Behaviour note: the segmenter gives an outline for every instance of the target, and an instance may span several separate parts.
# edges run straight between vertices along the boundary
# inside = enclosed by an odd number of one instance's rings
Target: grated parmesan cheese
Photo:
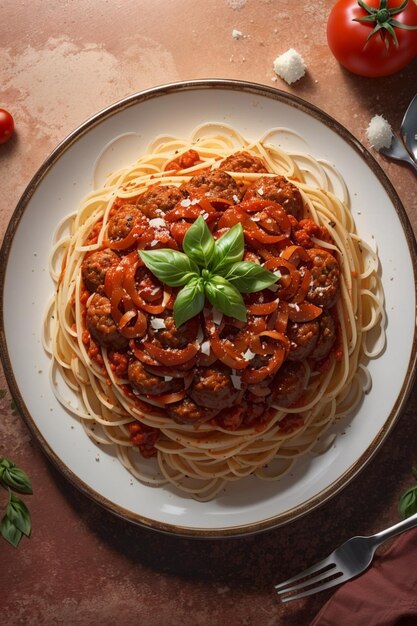
[[[218,326],[219,325],[221,324],[223,317],[223,313],[218,310],[214,307],[213,306],[212,312],[213,320],[214,324]]]
[[[204,334],[201,326],[199,326],[197,335],[196,340],[200,346],[204,339]]]
[[[241,377],[235,374],[231,374],[230,377],[234,388],[240,390],[241,388]]]
[[[164,319],[160,318],[153,318],[150,323],[151,327],[155,330],[165,329],[166,327]]]
[[[306,72],[306,65],[302,56],[293,48],[291,48],[284,53],[276,58],[273,64],[275,73],[289,84],[292,84],[304,76]]]
[[[166,221],[162,218],[159,217],[149,220],[149,225],[155,228],[160,227],[166,226]]]
[[[243,353],[243,358],[247,360],[251,360],[255,357],[255,353],[254,353],[248,348],[244,354]]]
[[[386,119],[381,115],[375,115],[371,120],[366,131],[367,137],[372,147],[379,151],[382,148],[389,148],[392,141],[392,130],[390,125]]]
[[[210,341],[206,340],[201,344],[200,349],[201,353],[208,355],[210,354]]]

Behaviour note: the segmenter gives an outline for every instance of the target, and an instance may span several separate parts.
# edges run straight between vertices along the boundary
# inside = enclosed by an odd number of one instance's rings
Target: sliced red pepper
[[[291,223],[285,209],[278,203],[273,201],[260,199],[261,198],[252,198],[254,199],[245,200],[238,205],[248,213],[265,213],[275,221],[280,233],[290,236],[291,230]]]
[[[280,285],[279,294],[280,298],[287,300],[291,299],[297,292],[301,281],[301,275],[293,263],[280,257],[271,257],[264,265],[265,269],[273,271],[279,270],[281,274],[279,285]]]
[[[162,313],[166,308],[168,302],[171,296],[172,291],[169,287],[165,286],[161,294],[162,296],[160,303],[150,303],[143,299],[136,287],[136,282],[135,277],[138,266],[143,266],[143,263],[136,254],[136,262],[129,266],[126,270],[123,280],[123,286],[131,299],[136,306],[150,314],[156,315]]]
[[[149,395],[145,396],[150,402],[154,402],[158,403],[162,405],[172,404],[173,403],[178,402],[184,398],[186,394],[186,390],[181,390],[181,391],[158,395]]]
[[[307,302],[302,302],[298,304],[289,304],[289,310],[288,315],[290,320],[294,322],[305,322],[314,320],[322,314],[322,309],[314,304]]]
[[[198,351],[198,346],[195,342],[190,344],[185,348],[181,349],[173,348],[169,348],[165,349],[157,346],[155,342],[148,341],[144,341],[143,345],[149,355],[158,362],[164,365],[173,366],[184,364],[194,357]]]
[[[281,252],[280,257],[290,262],[297,268],[301,261],[307,262],[311,262],[311,259],[306,250],[302,246],[298,245],[291,245]]]
[[[219,360],[233,369],[243,369],[248,365],[248,361],[242,356],[242,352],[246,349],[248,343],[248,339],[243,337],[240,333],[234,338],[233,345],[229,339],[220,339],[219,328],[215,325],[211,315],[211,313],[205,312],[205,319],[206,333],[209,338],[211,350]]]
[[[247,305],[247,309],[248,313],[253,315],[260,316],[268,315],[273,313],[277,309],[278,305],[278,300],[272,300],[274,301],[263,303],[256,303]]]
[[[283,234],[277,235],[270,235],[260,228],[247,212],[243,210],[239,205],[226,210],[221,217],[218,223],[218,228],[231,227],[236,224],[241,223],[246,237],[250,239],[252,238],[264,244],[271,244],[278,243],[287,237]]]

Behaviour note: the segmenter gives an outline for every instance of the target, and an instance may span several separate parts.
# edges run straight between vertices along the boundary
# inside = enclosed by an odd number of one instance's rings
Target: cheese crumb
[[[242,385],[240,376],[239,376],[235,374],[231,374],[230,377],[234,388],[240,390]]]
[[[379,151],[382,148],[389,148],[392,141],[392,130],[390,125],[386,119],[381,115],[375,115],[371,120],[366,131],[367,137],[372,147]]]
[[[244,354],[243,353],[243,358],[247,360],[252,360],[256,355],[248,348]]]
[[[234,29],[232,31],[232,37],[235,39],[239,39],[243,37],[244,36],[242,32],[238,30]]]
[[[284,53],[276,58],[273,64],[275,73],[289,84],[292,84],[304,76],[306,71],[306,66],[303,58],[295,49],[291,48]]]
[[[158,330],[165,329],[166,327],[164,319],[155,317],[157,318],[155,318],[151,319],[150,325],[154,330]]]
[[[159,217],[158,217],[150,220],[149,221],[149,225],[155,228],[162,227],[166,226],[166,222],[163,218]]]
[[[210,341],[206,340],[201,344],[200,349],[201,353],[206,355],[210,355]]]

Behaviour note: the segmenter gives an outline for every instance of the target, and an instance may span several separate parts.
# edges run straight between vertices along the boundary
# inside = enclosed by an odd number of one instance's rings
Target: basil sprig
[[[242,261],[244,253],[244,240],[242,224],[236,224],[218,239],[215,240],[202,216],[199,216],[187,231],[183,241],[183,253],[169,249],[139,250],[138,254],[148,269],[162,282],[169,286],[177,287],[182,286],[176,297],[173,310],[174,320],[178,327],[201,311],[204,307],[206,297],[212,306],[226,315],[246,322],[246,307],[241,294],[260,291],[279,281],[279,274],[273,273],[265,269],[260,265],[249,261]]]
[[[0,485],[8,491],[9,497],[7,505],[3,516],[0,521],[0,533],[6,541],[7,541],[16,548],[23,535],[29,537],[31,532],[31,518],[30,513],[25,503],[14,492],[25,494],[32,494],[32,487],[30,479],[25,472],[8,459],[4,457],[0,457]]]

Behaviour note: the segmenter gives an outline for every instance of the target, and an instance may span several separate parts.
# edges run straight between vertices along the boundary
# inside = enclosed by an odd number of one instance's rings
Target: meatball
[[[97,292],[101,293],[103,289],[106,273],[109,268],[117,265],[120,260],[118,255],[113,251],[109,249],[102,249],[94,252],[85,257],[82,264],[81,272],[85,287],[91,292]]]
[[[174,208],[177,203],[184,199],[184,195],[180,189],[172,185],[165,185],[155,184],[150,186],[145,193],[138,197],[136,205],[148,218],[154,218],[159,217]]]
[[[165,327],[160,329],[154,329],[151,322],[148,326],[148,335],[151,340],[156,340],[162,348],[181,349],[186,347],[195,340],[197,332],[198,320],[190,320],[184,324],[178,329],[176,325],[173,317],[170,312],[165,312],[157,317],[164,320]]]
[[[269,177],[263,176],[249,186],[245,194],[244,199],[249,200],[253,198],[258,198],[279,203],[283,207],[287,214],[294,216],[298,220],[302,219],[304,211],[303,201],[299,190],[295,185],[282,176]]]
[[[124,204],[109,221],[108,226],[108,238],[113,241],[124,239],[130,232],[134,226],[141,224],[145,227],[148,225],[148,221],[139,209],[130,204]]]
[[[312,248],[307,250],[312,262],[311,273],[311,284],[306,296],[306,299],[312,303],[325,309],[331,308],[335,303],[338,296],[340,271],[338,262],[334,256],[326,250],[318,248]]]
[[[92,297],[87,308],[86,321],[87,328],[93,338],[102,346],[115,351],[125,349],[128,345],[128,340],[124,336],[120,334],[111,315],[111,304],[109,299],[96,293]]]
[[[209,367],[200,367],[195,372],[194,379],[188,393],[194,402],[200,406],[211,408],[217,408],[221,409],[232,406],[237,400],[241,392],[233,386],[229,375],[217,368]]]
[[[301,323],[289,322],[287,329],[287,335],[290,341],[290,351],[287,358],[292,361],[302,361],[309,357],[312,352],[315,348],[319,337],[319,323],[315,321]]]
[[[289,407],[301,398],[308,381],[308,370],[304,363],[300,362],[294,362],[286,361],[278,371],[271,384],[272,392],[272,405],[283,407]]]
[[[220,164],[219,169],[227,171],[251,173],[267,173],[268,171],[265,166],[264,163],[260,157],[254,156],[244,150],[231,155],[228,157]]]
[[[167,405],[167,413],[176,423],[183,424],[198,424],[209,420],[219,413],[220,408],[209,408],[198,406],[190,397],[186,397],[180,402]]]
[[[329,312],[325,311],[320,317],[318,321],[319,329],[319,336],[315,347],[310,356],[315,360],[321,360],[326,358],[329,354],[336,340],[336,325],[332,316]]]
[[[204,197],[219,198],[234,201],[241,196],[238,185],[227,172],[217,169],[198,174],[192,177],[189,182],[185,184],[184,189],[189,195],[198,198]]]
[[[129,362],[128,369],[128,378],[133,388],[143,395],[157,395],[169,393],[180,390],[182,387],[182,382],[180,378],[167,380],[165,379],[169,377],[163,377],[155,375],[147,371],[141,362],[136,359],[134,359]]]

